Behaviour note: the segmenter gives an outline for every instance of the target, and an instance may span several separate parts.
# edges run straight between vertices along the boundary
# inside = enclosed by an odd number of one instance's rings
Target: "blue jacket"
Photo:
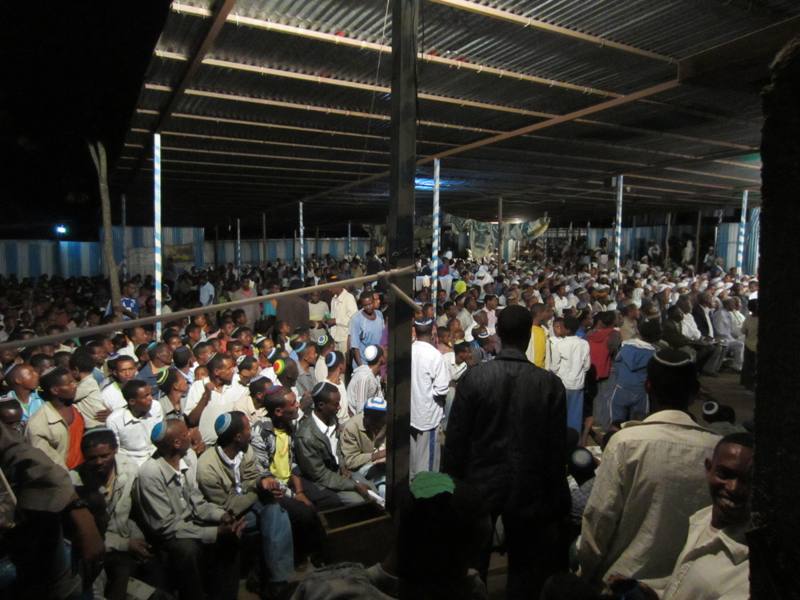
[[[650,344],[639,339],[633,339],[623,342],[621,347],[615,358],[614,367],[616,375],[616,383],[624,388],[636,391],[643,391],[647,373],[647,365],[650,359],[655,353],[655,348]]]

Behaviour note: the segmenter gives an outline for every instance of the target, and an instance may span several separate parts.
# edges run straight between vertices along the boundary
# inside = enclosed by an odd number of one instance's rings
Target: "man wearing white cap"
[[[385,356],[380,346],[370,345],[365,348],[363,354],[364,363],[359,366],[354,370],[350,381],[347,387],[347,393],[348,411],[351,416],[358,414],[362,411],[364,405],[369,398],[383,395],[378,374],[385,363]]]
[[[432,343],[432,320],[414,321],[415,340],[412,346],[411,377],[411,434],[409,464],[409,473],[411,480],[420,471],[438,471],[441,454],[441,424],[444,417],[444,408],[450,381],[450,373],[442,355]]]
[[[349,470],[359,473],[376,486],[380,495],[385,498],[386,430],[387,402],[383,397],[372,397],[367,400],[361,413],[348,420],[341,433],[341,447],[346,466]]]

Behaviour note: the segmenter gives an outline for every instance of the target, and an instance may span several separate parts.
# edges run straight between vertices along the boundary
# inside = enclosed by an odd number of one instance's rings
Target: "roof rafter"
[[[582,32],[552,24],[532,17],[528,17],[468,0],[427,0],[431,2],[459,10],[470,12],[483,16],[512,23],[527,28],[536,29],[594,44],[605,48],[609,48],[667,63],[676,63],[677,61],[671,57],[611,40],[600,36]]]

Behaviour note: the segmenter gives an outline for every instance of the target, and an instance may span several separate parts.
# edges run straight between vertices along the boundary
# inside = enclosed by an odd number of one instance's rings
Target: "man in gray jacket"
[[[223,508],[205,500],[197,485],[196,474],[196,457],[190,449],[191,444],[188,429],[181,417],[160,422],[153,429],[151,438],[158,451],[141,466],[133,491],[134,516],[149,542],[166,556],[169,571],[173,576],[173,583],[181,598],[204,598],[207,590],[209,596],[222,599],[235,599],[238,591],[238,538],[245,526],[244,518],[238,520]],[[204,555],[214,552],[214,560],[204,561]],[[217,589],[206,589],[205,579]]]
[[[369,486],[361,476],[350,473],[346,467],[341,451],[339,436],[337,414],[339,409],[340,395],[337,387],[328,382],[319,382],[312,391],[313,411],[303,417],[298,426],[295,442],[296,460],[303,475],[317,485],[336,492],[344,504],[358,504],[369,498]]]

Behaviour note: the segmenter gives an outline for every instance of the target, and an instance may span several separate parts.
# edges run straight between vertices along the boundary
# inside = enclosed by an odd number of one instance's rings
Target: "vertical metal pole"
[[[696,235],[695,246],[695,265],[696,271],[699,271],[700,263],[700,239],[702,220],[702,211],[699,210],[697,217]]]
[[[434,159],[434,186],[433,191],[432,240],[432,282],[431,286],[432,300],[435,306],[438,287],[439,255],[440,247],[440,204],[439,200],[440,190],[440,159]]]
[[[622,263],[621,250],[622,252],[622,220],[623,200],[624,192],[623,188],[624,184],[624,176],[620,174],[617,178],[616,213],[615,240],[615,255],[617,279],[619,283]]]
[[[241,237],[240,218],[237,217],[236,222],[236,245],[235,254],[236,268],[239,276],[241,277],[241,266],[242,262],[241,255]]]
[[[127,219],[127,209],[126,194],[121,194],[121,217],[122,239],[122,256],[123,276],[123,280],[127,281],[128,277],[127,254],[127,233],[126,229]]]
[[[266,264],[267,260],[267,246],[266,223],[266,213],[262,211],[262,249],[261,262]]]
[[[498,197],[498,210],[497,208],[498,219],[498,271],[500,270],[499,267],[502,262],[503,258],[503,201],[502,197]]]
[[[738,232],[737,245],[736,268],[737,275],[742,275],[746,224],[748,200],[749,191],[744,189],[742,197],[742,203],[741,214]]]
[[[667,266],[669,265],[669,261],[670,247],[669,243],[671,228],[672,214],[667,212],[666,223],[666,229],[664,245],[665,249],[664,256],[664,265]]]
[[[352,229],[351,225],[352,225],[351,221],[348,221],[347,228],[347,250],[346,252],[349,257],[352,258]]]
[[[544,261],[546,265],[547,259],[547,242],[550,235],[550,230],[549,223],[548,214],[549,213],[545,212],[545,219],[548,220],[548,227],[544,234],[543,247],[544,257]]]
[[[321,248],[319,233],[319,227],[317,226],[315,230],[315,253],[317,256],[317,260],[319,260]]]
[[[388,255],[391,267],[405,267],[413,264],[414,179],[416,168],[416,125],[417,113],[416,58],[417,54],[416,41],[420,0],[393,0],[392,32],[391,150],[390,205],[388,227]],[[388,310],[389,332],[389,360],[387,396],[390,400],[387,428],[387,444],[389,451],[387,458],[387,507],[393,513],[399,508],[409,484],[411,341],[410,332],[412,313],[408,305],[392,293]],[[396,278],[394,282],[405,294],[412,295],[412,275],[408,273]]]
[[[157,132],[154,136],[153,158],[154,172],[154,254],[155,280],[154,284],[155,288],[155,314],[159,317],[162,313],[162,243],[161,220],[161,136]],[[156,336],[160,341],[162,329],[162,324],[159,320],[155,325]]]
[[[299,250],[300,268],[301,280],[305,282],[305,262],[304,233],[303,210],[303,203],[299,201]]]

